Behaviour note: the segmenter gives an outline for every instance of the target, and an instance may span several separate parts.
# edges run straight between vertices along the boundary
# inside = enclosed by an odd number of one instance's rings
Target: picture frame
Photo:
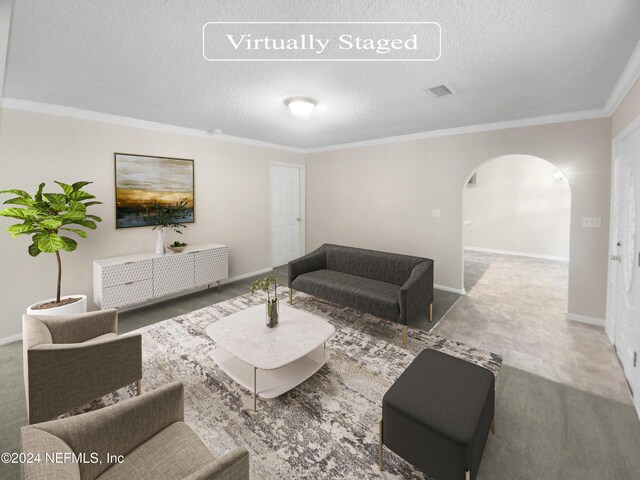
[[[194,159],[188,159],[114,152],[115,185],[115,229],[154,226],[151,220],[145,220],[140,214],[156,202],[168,205],[187,199],[187,216],[180,222],[186,224],[195,222],[195,195],[194,186],[195,182]]]

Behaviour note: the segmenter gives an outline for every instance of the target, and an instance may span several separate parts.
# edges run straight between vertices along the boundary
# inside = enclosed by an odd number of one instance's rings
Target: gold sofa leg
[[[217,281],[218,291],[219,292],[221,292],[221,281]]]
[[[383,428],[382,419],[380,419],[379,422],[379,467],[380,471],[384,471],[383,462]]]
[[[136,388],[137,394],[135,395],[140,396],[142,393],[141,378],[136,381]]]
[[[408,348],[407,347],[407,326],[405,325],[403,326],[402,335],[402,344],[404,349]]]
[[[470,470],[465,470],[465,480],[470,480],[471,478]]]
[[[433,307],[432,302],[429,307],[429,322],[432,322],[433,318],[432,307],[432,305]]]
[[[290,287],[289,292],[289,303],[291,306],[292,302],[292,290]]]

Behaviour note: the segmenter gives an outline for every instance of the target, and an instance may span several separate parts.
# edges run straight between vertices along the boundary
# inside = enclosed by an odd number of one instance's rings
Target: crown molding
[[[623,71],[609,97],[605,105],[604,110],[607,114],[609,116],[613,115],[631,88],[640,77],[640,41],[636,46]]]
[[[207,131],[138,119],[129,117],[57,105],[5,97],[2,102],[2,108],[26,111],[100,122],[176,134],[196,137],[260,147],[281,150],[296,153],[304,154],[307,150],[299,148],[225,134],[212,134]]]
[[[507,129],[566,122],[602,118],[611,116],[602,109],[593,109],[567,113],[550,115],[474,125],[468,126],[422,132],[374,139],[356,142],[332,145],[307,149],[305,153],[315,153],[361,147],[417,140],[439,137]]]
[[[223,134],[211,134],[203,130],[194,129],[98,112],[56,105],[11,98],[4,98],[2,108],[11,109],[62,116],[152,130],[242,144],[275,149],[296,153],[306,154],[402,142],[464,134],[485,132],[506,129],[575,121],[609,117],[610,116],[604,108],[512,120],[421,132],[348,143],[309,148],[300,148]]]

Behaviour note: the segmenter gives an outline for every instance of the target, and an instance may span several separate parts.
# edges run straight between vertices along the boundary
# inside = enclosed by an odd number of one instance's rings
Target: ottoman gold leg
[[[433,307],[432,302],[429,307],[429,322],[432,322],[433,318],[432,307],[432,305]]]
[[[292,304],[292,290],[290,287],[289,292],[289,304]]]
[[[141,379],[138,379],[136,382],[136,395],[139,396],[142,394]]]
[[[382,457],[383,449],[383,440],[382,433],[383,435],[382,424],[382,419],[380,419],[379,422],[379,467],[380,471],[384,470],[383,465],[383,455]]]

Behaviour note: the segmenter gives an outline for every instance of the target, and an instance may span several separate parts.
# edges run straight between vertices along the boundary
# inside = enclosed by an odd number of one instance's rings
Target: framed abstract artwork
[[[149,221],[144,219],[140,214],[157,202],[162,205],[171,205],[186,199],[187,206],[186,216],[180,223],[191,223],[195,222],[194,197],[194,161],[189,159],[183,159],[119,153],[114,153],[115,171],[116,197],[116,228],[127,228],[154,225]]]

